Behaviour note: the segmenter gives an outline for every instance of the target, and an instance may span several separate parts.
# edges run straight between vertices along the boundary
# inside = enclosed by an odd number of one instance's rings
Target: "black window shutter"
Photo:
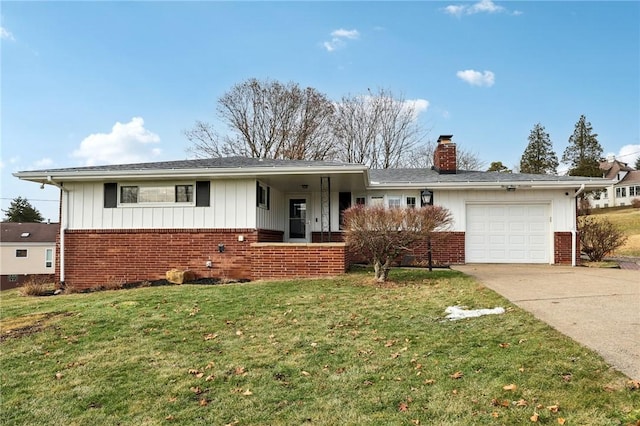
[[[210,206],[210,181],[196,181],[196,206],[205,207]]]
[[[260,184],[257,180],[256,182],[256,207],[259,207],[260,205]]]
[[[104,208],[117,208],[117,183],[104,183]]]
[[[268,211],[270,208],[270,187],[267,187],[266,198],[266,207]]]

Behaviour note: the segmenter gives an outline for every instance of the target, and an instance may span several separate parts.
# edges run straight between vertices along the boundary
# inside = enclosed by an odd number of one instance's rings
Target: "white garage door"
[[[499,205],[467,205],[466,213],[467,227],[465,235],[466,262],[471,263],[549,263],[550,255],[549,231],[550,227],[549,205],[542,204],[520,205],[501,204]]]

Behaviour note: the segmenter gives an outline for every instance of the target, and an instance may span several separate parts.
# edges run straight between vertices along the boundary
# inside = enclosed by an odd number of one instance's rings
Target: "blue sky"
[[[188,143],[182,132],[199,119],[217,124],[215,113],[217,99],[237,83],[253,77],[309,85],[337,101],[343,95],[384,88],[423,105],[419,119],[433,141],[441,134],[453,134],[458,145],[477,153],[484,162],[501,161],[509,167],[517,166],[532,128],[539,121],[550,134],[556,153],[561,157],[581,113],[590,121],[606,154],[613,153],[631,164],[640,153],[640,2],[502,2],[485,0],[476,2],[2,2],[0,12],[1,62],[1,205],[4,210],[15,196],[27,197],[46,218],[57,220],[58,190],[20,181],[10,174],[15,171],[100,164],[186,159]]]

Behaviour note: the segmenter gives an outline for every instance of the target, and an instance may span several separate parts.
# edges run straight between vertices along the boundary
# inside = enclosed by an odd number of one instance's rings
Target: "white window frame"
[[[49,248],[45,249],[45,267],[48,268],[52,268],[53,266],[53,250],[52,248]]]
[[[403,204],[402,203],[402,196],[393,195],[391,196],[387,196],[387,206],[390,208],[402,208]]]

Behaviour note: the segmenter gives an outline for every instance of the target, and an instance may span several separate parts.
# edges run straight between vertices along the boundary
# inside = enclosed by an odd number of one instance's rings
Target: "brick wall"
[[[324,231],[324,235],[320,232],[312,232],[312,243],[329,242],[344,242],[344,231],[332,231],[329,240],[329,233]],[[324,236],[324,241],[322,240]]]
[[[257,243],[251,245],[253,252],[251,263],[251,271],[254,279],[288,278],[301,277],[313,277],[339,275],[345,272],[347,268],[346,247],[344,243],[299,244],[283,243]]]
[[[166,271],[173,268],[191,270],[199,277],[222,277],[238,279],[251,278],[250,253],[252,243],[257,241],[257,231],[249,229],[163,229],[159,230],[147,229],[128,229],[126,230],[67,230],[65,234],[65,283],[79,289],[96,287],[113,280],[121,282],[132,282],[165,278]],[[59,262],[56,262],[56,280],[60,280]],[[224,252],[219,253],[218,244],[224,244]],[[212,269],[206,267],[207,259],[212,261]],[[243,242],[238,241],[238,235],[245,237]]]
[[[259,229],[258,232],[258,242],[284,242],[284,232],[282,231]]]
[[[572,232],[554,232],[554,263],[559,264],[572,264]],[[576,261],[578,265],[580,262],[580,243],[579,238],[576,234]]]
[[[433,265],[465,264],[465,232],[443,232],[436,233],[432,240],[432,261]],[[405,263],[409,264],[413,263],[421,265],[426,264],[428,257],[428,244],[427,240],[423,240],[413,245],[413,252],[405,256]]]
[[[16,274],[16,281],[10,281],[10,275],[4,275],[0,276],[0,290],[7,290],[15,288],[23,284],[28,281],[33,280],[37,282],[51,283],[55,283],[55,276],[52,274]]]

